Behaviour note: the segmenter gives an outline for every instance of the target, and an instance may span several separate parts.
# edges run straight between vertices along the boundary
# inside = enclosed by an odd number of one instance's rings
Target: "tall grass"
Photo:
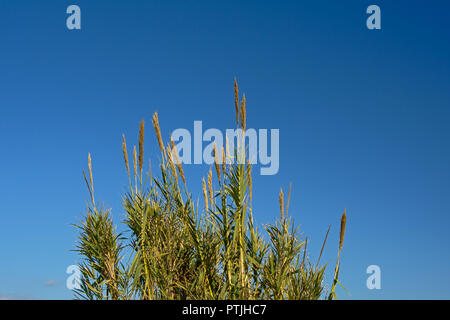
[[[79,233],[76,249],[82,259],[80,266],[82,276],[80,288],[76,290],[76,297],[86,299],[305,299],[336,298],[335,290],[340,268],[340,257],[345,233],[346,213],[342,216],[339,249],[333,280],[329,289],[324,282],[325,265],[319,265],[328,235],[328,229],[317,263],[310,262],[307,253],[307,237],[304,241],[288,215],[291,187],[286,200],[282,189],[279,194],[280,216],[273,224],[265,226],[266,237],[256,228],[252,206],[252,167],[249,161],[237,161],[239,148],[243,157],[247,157],[243,143],[236,145],[234,157],[230,156],[228,143],[219,151],[214,145],[215,179],[211,168],[202,183],[204,206],[195,203],[189,191],[184,173],[172,140],[165,146],[160,128],[157,112],[153,116],[153,124],[161,154],[160,175],[153,177],[150,164],[147,172],[143,171],[144,122],[140,122],[138,152],[133,148],[133,171],[130,170],[127,144],[124,135],[122,143],[125,166],[129,179],[129,189],[123,196],[124,222],[129,231],[125,234],[117,233],[109,212],[97,204],[94,197],[93,178],[90,154],[88,158],[89,180],[83,172],[90,196],[86,214],[77,226]],[[238,86],[235,80],[234,90],[235,94],[236,124],[245,132],[246,124],[245,95],[239,104]]]

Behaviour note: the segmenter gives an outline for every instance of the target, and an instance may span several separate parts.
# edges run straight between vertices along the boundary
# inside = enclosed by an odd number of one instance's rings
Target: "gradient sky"
[[[88,151],[92,154],[96,197],[112,209],[115,222],[122,222],[121,195],[128,183],[122,159],[121,134],[126,134],[129,145],[137,142],[138,122],[146,119],[145,155],[156,167],[159,153],[151,122],[152,112],[158,110],[165,140],[175,128],[193,129],[193,120],[202,120],[204,128],[234,128],[233,78],[237,77],[241,91],[246,93],[248,128],[280,128],[280,170],[276,176],[254,176],[254,218],[261,224],[272,222],[279,215],[278,192],[293,183],[290,213],[310,240],[311,258],[317,257],[328,226],[332,227],[323,262],[329,262],[328,277],[332,274],[337,252],[340,214],[347,208],[348,216],[340,279],[351,295],[338,288],[339,298],[376,299],[450,298],[450,232],[450,154],[449,149],[450,127],[450,53],[448,17],[450,6],[447,1],[153,1],[41,1],[1,0],[0,5],[0,135],[2,139],[0,166],[0,298],[68,299],[74,296],[65,286],[67,267],[78,262],[74,249],[76,233],[72,225],[83,215],[88,195],[81,172],[86,168]],[[207,174],[208,165],[184,166],[195,199],[200,197],[201,177]],[[69,31],[66,27],[66,7],[71,4],[80,5],[82,12],[82,31]],[[373,3],[381,7],[382,30],[366,29],[366,8]],[[368,290],[366,268],[373,264],[381,266],[381,290]]]

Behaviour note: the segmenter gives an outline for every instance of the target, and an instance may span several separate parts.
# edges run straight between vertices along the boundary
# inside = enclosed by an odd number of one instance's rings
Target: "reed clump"
[[[303,239],[288,214],[291,191],[290,185],[286,205],[282,188],[279,195],[280,213],[275,223],[265,226],[266,234],[261,233],[255,225],[252,204],[252,166],[245,152],[246,161],[237,161],[237,151],[234,159],[230,156],[228,140],[220,149],[214,144],[214,165],[218,179],[213,179],[212,166],[201,182],[204,205],[199,205],[188,190],[187,181],[173,141],[164,147],[158,116],[155,111],[152,121],[161,154],[160,176],[153,176],[149,165],[148,173],[143,176],[144,156],[144,120],[139,124],[138,151],[134,145],[132,151],[134,172],[130,172],[126,138],[122,135],[122,148],[125,165],[129,180],[129,189],[122,197],[127,233],[117,233],[109,211],[98,205],[94,198],[92,161],[89,153],[88,160],[89,179],[83,172],[90,196],[86,214],[77,226],[79,233],[76,249],[81,258],[80,269],[82,275],[80,286],[76,291],[77,298],[90,299],[306,299],[336,298],[341,253],[345,234],[346,210],[342,216],[337,261],[331,286],[327,288],[324,278],[326,267],[319,264],[330,229],[326,234],[318,260],[315,264],[309,261],[307,250],[308,238]],[[239,102],[239,90],[235,79],[234,85],[235,99],[236,125],[246,130],[246,107],[245,96]],[[234,148],[245,147],[243,143]]]

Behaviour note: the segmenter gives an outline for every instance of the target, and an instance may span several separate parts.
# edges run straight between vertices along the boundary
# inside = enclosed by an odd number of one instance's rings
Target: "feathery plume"
[[[339,248],[339,252],[341,250],[343,245],[345,232],[346,222],[346,209],[345,209],[343,214],[341,218],[340,236]]]
[[[133,156],[134,172],[134,176],[136,182],[137,176],[137,157],[136,146],[134,146],[133,151]]]
[[[175,166],[173,161],[172,154],[170,147],[170,145],[168,145],[167,148],[168,160],[172,173],[176,180],[178,179],[178,177]]]
[[[241,111],[240,109],[241,117],[241,127],[244,132],[246,128],[246,100],[245,95],[244,93],[243,98],[241,104]]]
[[[143,154],[144,132],[144,121],[143,119],[140,123],[139,136],[139,172],[143,173],[142,172],[143,162]]]
[[[331,289],[328,299],[331,300],[335,297],[336,297],[335,290],[336,284],[338,281],[338,275],[340,267],[340,256],[343,245],[344,237],[345,233],[346,219],[346,208],[341,218],[340,239],[339,244],[339,248],[336,265],[335,268],[334,278]]]
[[[164,154],[165,150],[162,138],[159,124],[158,115],[156,111],[155,111],[153,115],[153,124],[157,138],[160,149]]]
[[[279,200],[281,216],[281,220],[285,219],[284,218],[284,194],[282,189],[280,188]]]
[[[214,157],[215,167],[219,182],[221,181],[221,175],[219,163],[219,157],[216,143],[214,140],[213,151]]]
[[[205,203],[205,207],[207,211],[209,209],[208,202],[208,196],[207,192],[206,183],[204,178],[202,178],[202,189]]]
[[[128,175],[130,175],[129,161],[128,158],[127,148],[126,143],[125,136],[124,134],[122,135],[123,141],[122,146],[124,159]]]

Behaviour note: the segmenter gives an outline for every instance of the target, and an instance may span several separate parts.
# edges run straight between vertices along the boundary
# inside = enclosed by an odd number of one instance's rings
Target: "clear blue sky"
[[[0,135],[2,139],[0,162],[0,298],[71,299],[73,294],[65,287],[66,267],[78,261],[73,251],[76,233],[72,226],[84,213],[87,194],[81,171],[87,167],[87,153],[92,153],[96,196],[112,209],[116,223],[123,219],[120,197],[127,185],[121,150],[121,134],[125,133],[130,144],[136,142],[139,121],[145,118],[147,125],[145,151],[155,165],[158,161],[158,147],[150,124],[153,111],[158,110],[165,139],[176,127],[192,130],[193,120],[202,120],[205,128],[231,129],[234,125],[233,78],[237,77],[241,91],[246,93],[248,128],[280,128],[280,170],[276,176],[254,176],[254,209],[257,222],[269,223],[278,216],[278,191],[294,183],[290,211],[311,242],[312,257],[317,256],[328,225],[333,225],[323,261],[334,266],[337,250],[339,218],[345,207],[348,211],[347,232],[343,251],[341,280],[353,296],[339,290],[340,298],[378,299],[405,298],[449,298],[450,276],[450,178],[450,89],[448,1],[160,1],[34,1],[2,0],[0,4]],[[66,27],[66,7],[71,4],[80,5],[82,12],[82,31],[69,31]],[[369,31],[366,27],[366,7],[375,3],[381,7],[382,30]],[[208,166],[184,166],[196,198]],[[373,264],[379,265],[382,271],[381,290],[367,290],[366,285],[366,267]]]

